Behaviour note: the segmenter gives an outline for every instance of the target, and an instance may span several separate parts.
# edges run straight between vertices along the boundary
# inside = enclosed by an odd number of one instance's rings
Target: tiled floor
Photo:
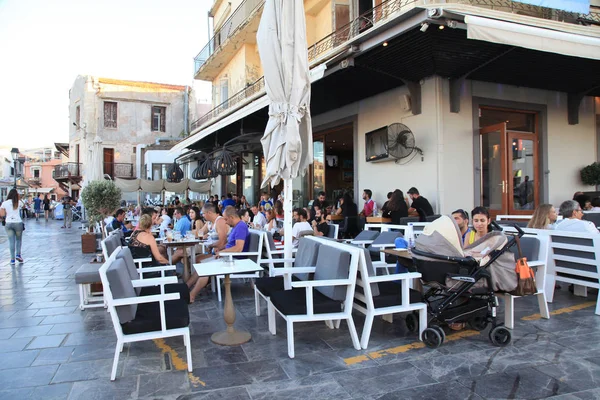
[[[569,310],[548,320],[520,320],[537,312],[535,299],[525,298],[516,301],[518,319],[510,347],[498,348],[491,345],[485,332],[461,332],[462,336],[435,350],[414,346],[416,338],[406,330],[401,317],[392,324],[376,320],[368,351],[354,351],[346,325],[331,331],[322,323],[296,324],[296,359],[288,359],[285,330],[281,319],[276,337],[268,334],[266,316],[255,317],[251,287],[247,284],[233,283],[233,295],[237,310],[236,325],[252,332],[252,341],[239,347],[221,347],[211,343],[210,334],[225,327],[222,317],[222,306],[212,294],[205,293],[190,307],[194,371],[190,375],[185,369],[185,352],[181,339],[135,343],[125,347],[120,359],[117,381],[110,383],[109,376],[116,339],[108,314],[102,308],[79,312],[77,290],[73,277],[75,270],[92,256],[81,254],[79,223],[69,230],[60,229],[60,221],[27,221],[23,248],[24,264],[10,267],[5,233],[0,231],[0,399],[287,399],[442,399],[519,398],[600,399],[600,317],[594,315],[596,294],[593,290],[588,299],[574,297],[564,288],[556,294],[551,311],[583,304],[580,310]],[[362,328],[362,317],[356,314],[359,334]]]

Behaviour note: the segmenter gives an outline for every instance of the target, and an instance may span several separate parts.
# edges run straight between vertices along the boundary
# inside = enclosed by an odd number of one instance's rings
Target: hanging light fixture
[[[214,165],[215,170],[218,175],[235,175],[237,172],[237,162],[234,158],[232,152],[228,150],[224,147],[220,154],[215,158]]]
[[[175,160],[172,165],[168,168],[167,173],[167,181],[169,182],[178,183],[182,180],[184,175],[183,171],[179,166]]]
[[[201,167],[201,162],[202,161],[198,160],[198,164],[196,169],[192,172],[191,178],[195,180],[199,180],[204,179],[206,178],[201,177],[200,173]]]
[[[197,175],[199,180],[200,179],[210,179],[218,176],[218,175],[215,171],[214,166],[214,162],[213,158],[210,156],[205,159],[205,161],[200,165],[199,170]]]

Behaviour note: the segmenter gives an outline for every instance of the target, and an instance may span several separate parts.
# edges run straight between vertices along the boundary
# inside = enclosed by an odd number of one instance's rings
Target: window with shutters
[[[80,106],[77,106],[76,109],[75,117],[75,121],[77,129],[79,129],[80,125]]]
[[[104,128],[117,128],[117,102],[104,102]]]
[[[154,131],[166,132],[166,107],[156,106],[152,106],[152,125],[151,130]]]

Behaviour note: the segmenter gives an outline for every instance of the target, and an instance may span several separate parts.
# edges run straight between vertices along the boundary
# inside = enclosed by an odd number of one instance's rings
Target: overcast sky
[[[193,85],[193,58],[208,41],[207,11],[214,0],[0,0],[0,143],[0,147],[32,148],[68,141],[69,103],[68,92],[77,75],[87,74],[105,77],[187,85]],[[200,85],[199,97],[210,98],[210,92],[205,85]]]

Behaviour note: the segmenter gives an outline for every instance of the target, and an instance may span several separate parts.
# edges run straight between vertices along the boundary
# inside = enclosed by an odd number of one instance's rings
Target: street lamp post
[[[17,190],[17,164],[19,153],[19,152],[18,148],[12,148],[11,150],[11,154],[14,164],[14,171],[13,169],[14,175],[14,189]]]

